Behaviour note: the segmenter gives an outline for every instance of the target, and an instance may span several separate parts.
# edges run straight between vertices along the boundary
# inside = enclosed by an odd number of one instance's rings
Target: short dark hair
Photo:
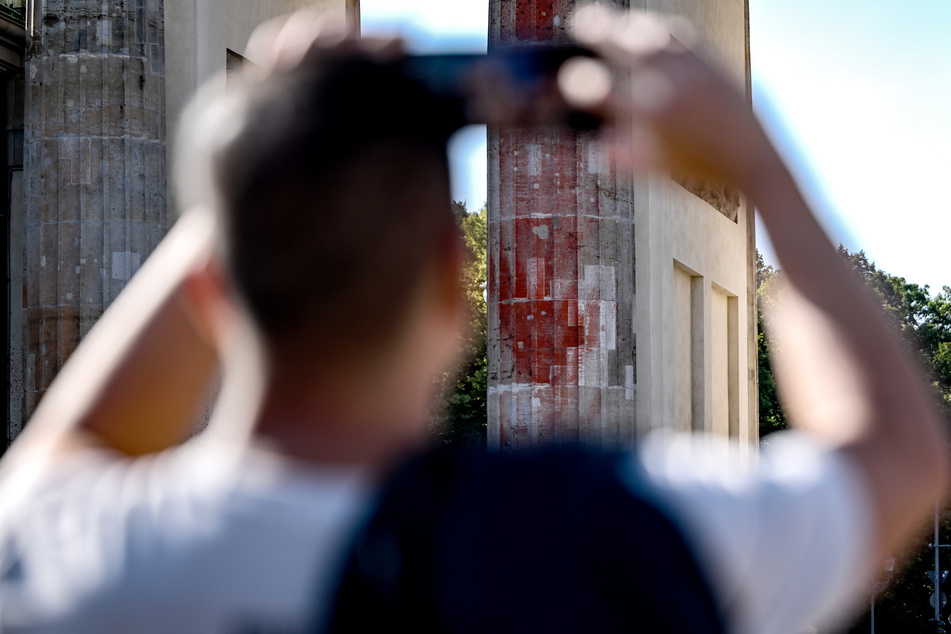
[[[446,124],[439,100],[400,72],[398,63],[381,61],[360,54],[324,51],[289,70],[253,80],[238,88],[240,124],[211,155],[211,178],[222,220],[226,266],[236,291],[269,343],[280,348],[306,343],[317,351],[380,344],[404,322],[407,299],[455,231],[451,208],[446,142],[452,128]]]

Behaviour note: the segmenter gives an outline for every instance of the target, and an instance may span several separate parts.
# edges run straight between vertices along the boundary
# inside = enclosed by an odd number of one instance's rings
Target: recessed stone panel
[[[692,177],[674,175],[674,180],[685,189],[718,211],[730,220],[736,223],[740,204],[740,194],[738,190],[732,187]]]

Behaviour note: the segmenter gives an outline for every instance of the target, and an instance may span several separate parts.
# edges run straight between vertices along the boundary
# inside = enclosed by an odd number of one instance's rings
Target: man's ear
[[[192,270],[186,277],[179,298],[183,310],[189,317],[196,331],[207,344],[218,351],[225,345],[224,338],[228,330],[233,327],[238,311],[227,280],[227,275],[218,257],[209,257],[203,265]]]

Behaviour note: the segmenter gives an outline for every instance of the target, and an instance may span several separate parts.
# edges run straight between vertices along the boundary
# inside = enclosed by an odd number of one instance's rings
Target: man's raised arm
[[[136,455],[159,450],[181,441],[205,395],[216,366],[216,354],[197,329],[187,306],[185,280],[208,263],[212,250],[214,220],[210,212],[193,212],[184,215],[82,342],[52,384],[21,435],[2,462],[5,472],[26,461],[48,458],[78,445],[93,444]]]
[[[777,362],[781,388],[793,424],[841,448],[858,463],[873,502],[878,554],[894,552],[911,538],[946,490],[949,472],[945,429],[918,367],[901,344],[871,294],[845,264],[820,227],[789,172],[753,114],[746,99],[725,78],[670,35],[670,25],[646,15],[621,16],[595,8],[578,13],[576,36],[629,74],[629,80],[600,102],[617,129],[613,149],[618,160],[636,168],[658,168],[690,173],[739,186],[762,214],[790,288],[779,321],[784,354]],[[572,85],[562,85],[570,101]]]

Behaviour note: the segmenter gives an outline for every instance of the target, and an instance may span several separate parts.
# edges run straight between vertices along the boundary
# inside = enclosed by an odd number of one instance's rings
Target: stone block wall
[[[637,436],[658,428],[726,435],[748,448],[756,445],[756,343],[753,212],[734,190],[663,173],[626,174],[606,160],[592,135],[563,130],[489,130],[488,444],[493,449],[521,449],[559,440],[606,446],[630,446]],[[616,0],[613,6],[677,15],[694,23],[707,51],[743,89],[749,90],[748,15],[746,0]],[[490,0],[489,46],[568,39],[567,27],[579,2],[575,0]]]
[[[608,446],[629,446],[634,440],[636,397],[634,207],[630,180],[604,159],[594,134],[552,129],[489,130],[488,436],[490,448],[528,448],[554,441],[583,442]],[[568,25],[576,4],[574,0],[535,1],[493,0],[490,4],[490,47],[508,44],[566,40]]]
[[[23,214],[23,415],[27,418],[74,348],[166,233],[165,86],[165,41],[163,0],[46,0],[27,44],[24,147],[25,199]]]

